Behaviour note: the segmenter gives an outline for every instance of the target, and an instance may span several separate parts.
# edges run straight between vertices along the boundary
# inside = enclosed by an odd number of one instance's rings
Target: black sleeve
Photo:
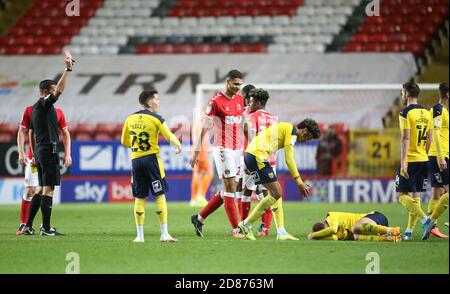
[[[47,98],[41,99],[39,101],[41,105],[42,106],[47,109],[48,108],[50,108],[57,100],[57,98],[52,94],[50,94]]]
[[[30,117],[29,128],[29,129],[34,130],[34,126],[33,125],[32,120]]]

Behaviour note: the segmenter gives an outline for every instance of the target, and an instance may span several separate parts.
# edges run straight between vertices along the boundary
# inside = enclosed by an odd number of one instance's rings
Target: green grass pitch
[[[15,236],[19,215],[19,206],[0,206],[0,273],[64,273],[67,265],[66,256],[69,252],[79,253],[81,273],[225,273],[233,274],[282,273],[357,273],[364,274],[369,261],[365,259],[369,252],[376,252],[380,258],[380,273],[449,273],[449,239],[431,239],[427,241],[420,241],[421,227],[419,222],[415,235],[415,240],[399,243],[352,241],[307,241],[306,236],[314,222],[323,219],[327,211],[368,212],[374,210],[382,211],[389,219],[391,225],[400,225],[403,229],[408,221],[405,209],[400,204],[342,204],[285,202],[286,229],[292,234],[299,237],[300,241],[276,241],[274,227],[270,237],[259,238],[255,241],[233,239],[229,231],[229,225],[223,207],[208,218],[204,227],[205,238],[196,237],[189,217],[198,212],[198,208],[190,208],[187,203],[169,203],[169,231],[179,239],[178,243],[167,244],[159,242],[159,225],[154,212],[154,203],[146,204],[145,244],[133,244],[135,229],[132,203],[120,204],[71,204],[55,205],[52,218],[53,225],[67,235],[62,237],[24,236]],[[40,212],[35,220],[35,227],[40,227]],[[448,219],[448,211],[441,218],[441,224]],[[441,225],[441,231],[448,234],[448,229]]]

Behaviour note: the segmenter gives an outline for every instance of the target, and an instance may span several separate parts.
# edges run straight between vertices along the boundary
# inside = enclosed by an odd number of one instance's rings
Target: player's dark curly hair
[[[229,71],[227,75],[227,78],[231,80],[234,79],[243,79],[243,74],[238,70],[234,69],[230,71]]]
[[[39,88],[42,92],[44,90],[49,91],[51,90],[51,86],[53,85],[57,85],[57,84],[54,80],[46,79],[47,80],[42,80],[39,84]]]
[[[249,94],[253,98],[255,102],[259,102],[262,106],[265,106],[269,97],[269,96],[268,92],[261,88],[254,88],[256,89],[252,89]]]
[[[297,128],[300,129],[304,129],[306,128],[310,134],[311,134],[313,139],[317,139],[320,137],[321,133],[319,126],[316,121],[308,118],[306,119],[305,119],[297,125]]]
[[[321,230],[325,229],[325,224],[321,222],[317,223],[315,223],[312,228],[312,232],[317,232]]]
[[[251,84],[249,84],[245,86],[242,89],[242,94],[244,98],[244,99],[248,99],[250,96],[249,97],[249,92],[253,89],[255,89],[255,86]]]
[[[449,84],[448,82],[444,82],[439,85],[439,87],[440,97],[443,98],[449,99]]]
[[[153,89],[152,90],[144,91],[140,94],[139,98],[139,102],[142,106],[147,107],[147,103],[151,98],[152,100],[157,93],[158,93],[157,90]]]
[[[418,97],[420,93],[420,89],[418,85],[416,83],[412,82],[408,82],[404,84],[403,83],[403,88],[411,97],[418,98]]]

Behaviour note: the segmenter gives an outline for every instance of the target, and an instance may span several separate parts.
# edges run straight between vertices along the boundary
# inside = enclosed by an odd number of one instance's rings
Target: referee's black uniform
[[[47,97],[41,98],[33,105],[31,123],[30,127],[34,132],[36,140],[36,144],[34,154],[37,165],[39,177],[39,184],[41,187],[46,186],[56,186],[60,184],[59,159],[57,152],[57,145],[59,141],[58,132],[58,124],[56,112],[53,105],[57,100],[51,93]]]
[[[36,144],[34,152],[38,173],[39,184],[41,187],[48,186],[58,186],[60,183],[60,176],[59,157],[57,151],[57,145],[59,141],[58,132],[58,123],[56,111],[53,105],[58,99],[50,93],[47,97],[41,98],[33,105],[31,121],[30,127],[34,132]],[[46,195],[42,195],[41,204],[41,209],[43,217],[43,230],[50,230],[50,219],[52,203],[52,197]]]

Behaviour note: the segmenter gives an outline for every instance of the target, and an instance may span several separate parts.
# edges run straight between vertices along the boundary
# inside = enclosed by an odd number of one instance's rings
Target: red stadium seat
[[[138,54],[150,54],[154,53],[155,49],[153,45],[139,45],[138,47],[137,45],[136,52]]]
[[[44,35],[46,30],[45,27],[37,26],[36,27],[32,27],[27,29],[28,34],[35,36],[39,36]],[[54,30],[50,30],[49,33],[50,33]],[[57,29],[56,27],[55,29]]]
[[[73,130],[73,132],[77,134],[77,135],[81,134],[85,134],[89,136],[92,136],[94,132],[95,129],[93,125],[89,123],[79,123]]]
[[[398,34],[393,34],[389,35],[388,40],[390,42],[399,42],[397,43],[407,42],[408,40],[408,34],[402,33],[396,33]]]
[[[319,122],[319,128],[321,132],[321,134],[323,134],[327,131],[329,127],[327,123],[325,123],[321,122],[320,124]]]
[[[416,33],[418,34],[413,34],[408,37],[408,41],[411,42],[422,43],[426,43],[430,40],[431,36],[429,34],[423,33]]]
[[[386,44],[382,44],[381,49],[385,52],[399,52],[401,51],[401,47],[400,44],[396,43],[384,43]]]
[[[112,135],[114,131],[114,126],[110,123],[97,123],[95,129],[95,133],[97,134],[104,133],[102,134]]]
[[[42,54],[43,50],[42,46],[40,46],[30,45],[32,46],[28,46],[24,47],[24,51],[23,54],[37,55]]]
[[[113,136],[113,138],[116,140],[120,140],[122,132],[123,126],[123,124],[121,123],[114,125]]]
[[[396,26],[394,25],[388,24],[384,24],[379,26],[375,26],[378,30],[378,32],[383,33],[393,33],[397,32]]]
[[[9,143],[14,141],[15,137],[14,137],[7,133],[0,133],[0,142],[2,142]]]
[[[344,134],[348,133],[349,129],[349,126],[345,123],[337,123],[333,124],[329,127],[333,127],[335,129],[336,133],[340,134]]]
[[[343,49],[344,52],[361,52],[362,50],[362,44],[358,43],[349,43],[345,45]]]
[[[74,135],[74,139],[77,141],[89,141],[93,139],[92,135],[91,134],[83,133],[77,133]]]
[[[419,43],[407,43],[401,45],[401,51],[412,52],[415,56],[419,56],[423,54],[425,49],[424,45]]]
[[[33,45],[34,43],[34,39],[32,37],[28,36],[21,36],[23,37],[19,37],[15,38],[15,40],[14,44],[17,46],[22,46]]]
[[[155,45],[155,48],[154,53],[161,54],[169,54],[174,52],[174,46],[169,44],[162,44],[160,45]]]
[[[370,40],[371,42],[380,43],[385,43],[389,41],[389,36],[386,34],[374,34],[370,36]]]
[[[381,45],[377,43],[367,43],[362,45],[362,51],[365,52],[380,52],[381,50]]]
[[[43,48],[42,54],[47,55],[56,55],[62,53],[62,46],[60,45],[54,45],[50,46],[45,46],[41,47]]]
[[[10,29],[8,33],[8,36],[22,36],[29,33],[29,32],[22,27],[14,27]]]
[[[5,49],[4,54],[9,55],[19,55],[23,54],[24,50],[24,48],[25,47],[21,46],[11,45],[13,46],[9,46],[5,47]]]
[[[49,36],[41,36],[39,37],[35,37],[34,40],[35,45],[39,45],[44,46],[52,45],[52,44],[55,40],[56,39]]]
[[[205,53],[209,53],[210,51],[210,46],[205,44],[196,44],[198,45],[193,45],[192,49],[192,53],[198,53],[200,54]]]
[[[13,123],[0,123],[0,133],[6,133],[12,136],[16,136],[16,135],[18,131],[18,125]]]
[[[111,134],[101,133],[96,133],[94,137],[94,140],[97,141],[109,141],[113,139],[113,136]]]
[[[258,53],[267,53],[267,46],[264,44],[251,44],[253,45],[249,45],[249,52]]]
[[[230,51],[234,53],[245,53],[249,51],[249,49],[247,45],[243,44],[236,44],[231,46],[230,47]]]
[[[192,53],[193,50],[191,45],[183,44],[182,45],[178,45],[174,46],[174,53],[188,54]]]
[[[210,50],[211,53],[226,53],[230,52],[230,47],[227,45],[218,44],[214,45],[211,45]]]
[[[367,34],[360,34],[362,33],[354,35],[352,37],[352,42],[359,43],[365,43],[369,42],[369,35]]]

